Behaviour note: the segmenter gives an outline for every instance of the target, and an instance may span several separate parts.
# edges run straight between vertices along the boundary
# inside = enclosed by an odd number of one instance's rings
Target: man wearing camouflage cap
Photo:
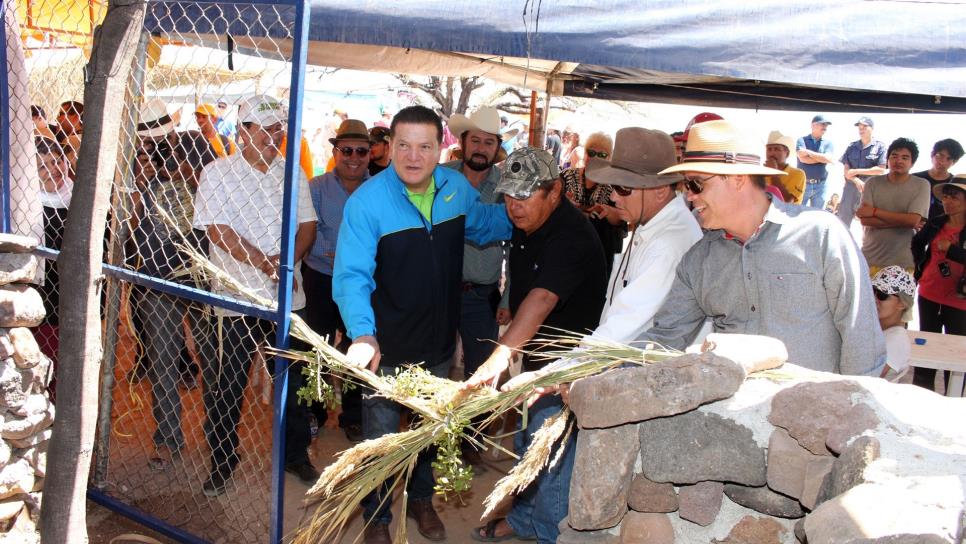
[[[474,376],[467,381],[466,388],[494,383],[508,366],[515,351],[540,350],[540,345],[531,342],[565,330],[580,334],[588,333],[597,327],[605,297],[606,278],[603,246],[588,219],[564,197],[558,167],[551,154],[545,150],[528,147],[513,152],[504,163],[502,177],[495,191],[504,195],[508,214],[514,225],[509,260],[510,275],[513,279],[510,286],[510,308],[514,319],[491,356]],[[494,520],[476,530],[472,536],[476,540],[492,540],[510,536],[547,543],[555,542],[559,533],[558,524],[567,514],[568,495],[577,437],[571,436],[560,461],[551,469],[544,469],[529,487],[516,496],[512,509],[505,519]],[[545,420],[564,409],[560,395],[543,396],[530,407],[526,428],[515,436],[515,449],[522,456]],[[525,352],[523,359],[524,370],[535,370],[545,362]]]

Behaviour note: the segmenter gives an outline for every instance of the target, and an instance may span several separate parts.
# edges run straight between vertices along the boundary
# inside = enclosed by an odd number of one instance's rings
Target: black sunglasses
[[[873,288],[874,293],[876,297],[879,301],[884,301],[888,300],[891,295],[880,290],[876,288]]]
[[[684,178],[685,184],[686,189],[690,192],[694,194],[699,194],[703,191],[703,187],[706,182],[716,176],[716,174],[712,174],[708,176],[703,178],[696,178],[686,177]]]
[[[609,155],[609,153],[604,151],[587,150],[586,153],[589,157],[593,158],[597,158],[606,159]]]
[[[623,197],[629,196],[633,193],[634,189],[632,188],[616,185],[613,186],[613,191],[619,195]]]
[[[365,147],[354,147],[356,148],[346,146],[342,147],[336,147],[344,156],[348,157],[352,156],[353,152],[360,156],[365,156],[369,154],[371,148]]]

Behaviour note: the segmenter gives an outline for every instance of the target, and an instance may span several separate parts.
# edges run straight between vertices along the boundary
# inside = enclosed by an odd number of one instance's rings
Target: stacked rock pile
[[[897,543],[919,544],[960,542],[966,487],[966,400],[946,398],[914,386],[893,384],[877,378],[857,378],[812,371],[786,363],[780,369],[754,375],[755,370],[779,366],[785,354],[755,347],[775,340],[744,336],[734,349],[684,355],[661,364],[616,370],[574,383],[569,401],[580,427],[568,517],[561,525],[559,543],[662,544]],[[736,344],[718,334],[710,336],[721,344]]]
[[[52,430],[54,408],[47,393],[52,371],[51,361],[41,352],[30,328],[38,326],[46,315],[40,293],[26,283],[32,282],[40,261],[30,253],[38,244],[35,239],[0,233],[0,524],[0,525],[0,536],[25,541],[34,531],[39,515],[41,492],[46,471],[46,453]]]

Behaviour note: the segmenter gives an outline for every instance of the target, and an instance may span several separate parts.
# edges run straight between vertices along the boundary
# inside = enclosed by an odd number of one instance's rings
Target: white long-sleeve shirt
[[[677,196],[647,223],[638,227],[633,237],[626,245],[622,254],[616,256],[610,280],[607,287],[607,297],[599,325],[591,337],[625,343],[633,342],[652,326],[654,316],[668,295],[675,276],[675,270],[679,262],[688,249],[702,237],[702,232],[697,222],[687,207],[682,196]]]

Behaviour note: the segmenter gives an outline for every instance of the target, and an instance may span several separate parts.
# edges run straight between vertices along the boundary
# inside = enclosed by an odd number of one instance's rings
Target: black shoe
[[[210,473],[208,480],[203,484],[203,494],[208,497],[216,497],[223,494],[225,492],[227,484],[231,476],[230,473],[226,475],[220,470],[215,470]]]
[[[363,436],[361,426],[356,424],[351,424],[343,427],[346,436],[349,441],[353,443],[357,443],[363,441]]]
[[[310,486],[314,485],[319,479],[321,475],[309,461],[299,463],[287,464],[285,468],[286,471],[295,475],[304,483]]]

